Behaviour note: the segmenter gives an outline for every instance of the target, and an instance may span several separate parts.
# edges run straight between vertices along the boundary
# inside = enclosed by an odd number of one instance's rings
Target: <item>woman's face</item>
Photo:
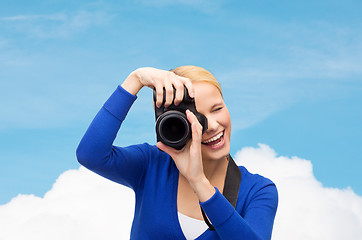
[[[197,111],[205,115],[208,121],[208,128],[206,132],[202,135],[202,155],[204,159],[217,160],[221,159],[228,155],[230,150],[230,144],[231,124],[230,115],[221,95],[218,89],[213,85],[204,81],[199,83],[195,83],[193,84],[195,92],[195,100]]]

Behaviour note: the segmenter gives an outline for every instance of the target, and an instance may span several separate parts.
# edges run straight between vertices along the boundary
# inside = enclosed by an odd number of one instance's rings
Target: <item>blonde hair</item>
[[[216,79],[210,72],[205,69],[201,67],[189,65],[187,66],[182,66],[169,70],[180,76],[185,77],[190,79],[192,83],[202,82],[206,82],[211,84],[215,86],[223,97],[221,87],[219,83]]]

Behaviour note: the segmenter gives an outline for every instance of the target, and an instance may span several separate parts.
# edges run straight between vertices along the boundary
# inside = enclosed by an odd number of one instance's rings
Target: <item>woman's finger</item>
[[[192,159],[201,159],[201,149],[202,131],[202,127],[200,123],[198,121],[196,117],[192,112],[188,110],[187,112],[187,116],[191,124],[192,138],[189,146],[190,156],[192,156]]]
[[[176,90],[176,92],[174,100],[174,104],[177,105],[178,105],[183,101],[184,97],[184,88],[185,88],[183,84],[175,75],[173,79],[173,85]]]
[[[161,142],[157,142],[156,146],[161,150],[165,152],[171,156],[173,158],[179,151],[173,148],[168,146]]]
[[[196,122],[201,125],[198,120],[194,113],[188,109],[186,111],[187,118],[191,124],[195,122]]]
[[[173,101],[174,97],[174,89],[172,83],[172,77],[169,73],[164,81],[165,92],[166,94],[165,107],[167,107],[171,105]]]
[[[190,97],[193,98],[194,98],[194,90],[193,85],[190,79],[188,78],[179,76],[180,81],[185,85],[188,91]]]
[[[184,85],[181,84],[181,86],[175,87],[176,91],[175,99],[174,100],[174,104],[177,106],[183,101],[184,97]]]
[[[186,111],[187,117],[191,125],[192,133],[192,139],[196,141],[197,142],[201,142],[202,134],[202,127],[197,118],[190,110],[188,110]]]
[[[164,91],[163,84],[158,81],[155,81],[154,85],[156,92],[156,106],[159,107],[162,105],[164,97]]]

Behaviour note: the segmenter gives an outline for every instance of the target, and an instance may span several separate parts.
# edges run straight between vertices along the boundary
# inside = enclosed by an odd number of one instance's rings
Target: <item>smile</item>
[[[202,142],[202,144],[209,146],[213,148],[221,146],[224,142],[223,139],[224,141],[224,131],[223,131],[219,133],[213,137],[210,138]]]

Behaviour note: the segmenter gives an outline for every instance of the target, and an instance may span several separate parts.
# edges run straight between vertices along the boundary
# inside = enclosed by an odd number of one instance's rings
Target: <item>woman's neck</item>
[[[211,182],[220,180],[220,178],[223,179],[225,178],[227,167],[228,163],[227,156],[226,156],[219,160],[215,160],[203,159],[203,168],[206,178]]]

